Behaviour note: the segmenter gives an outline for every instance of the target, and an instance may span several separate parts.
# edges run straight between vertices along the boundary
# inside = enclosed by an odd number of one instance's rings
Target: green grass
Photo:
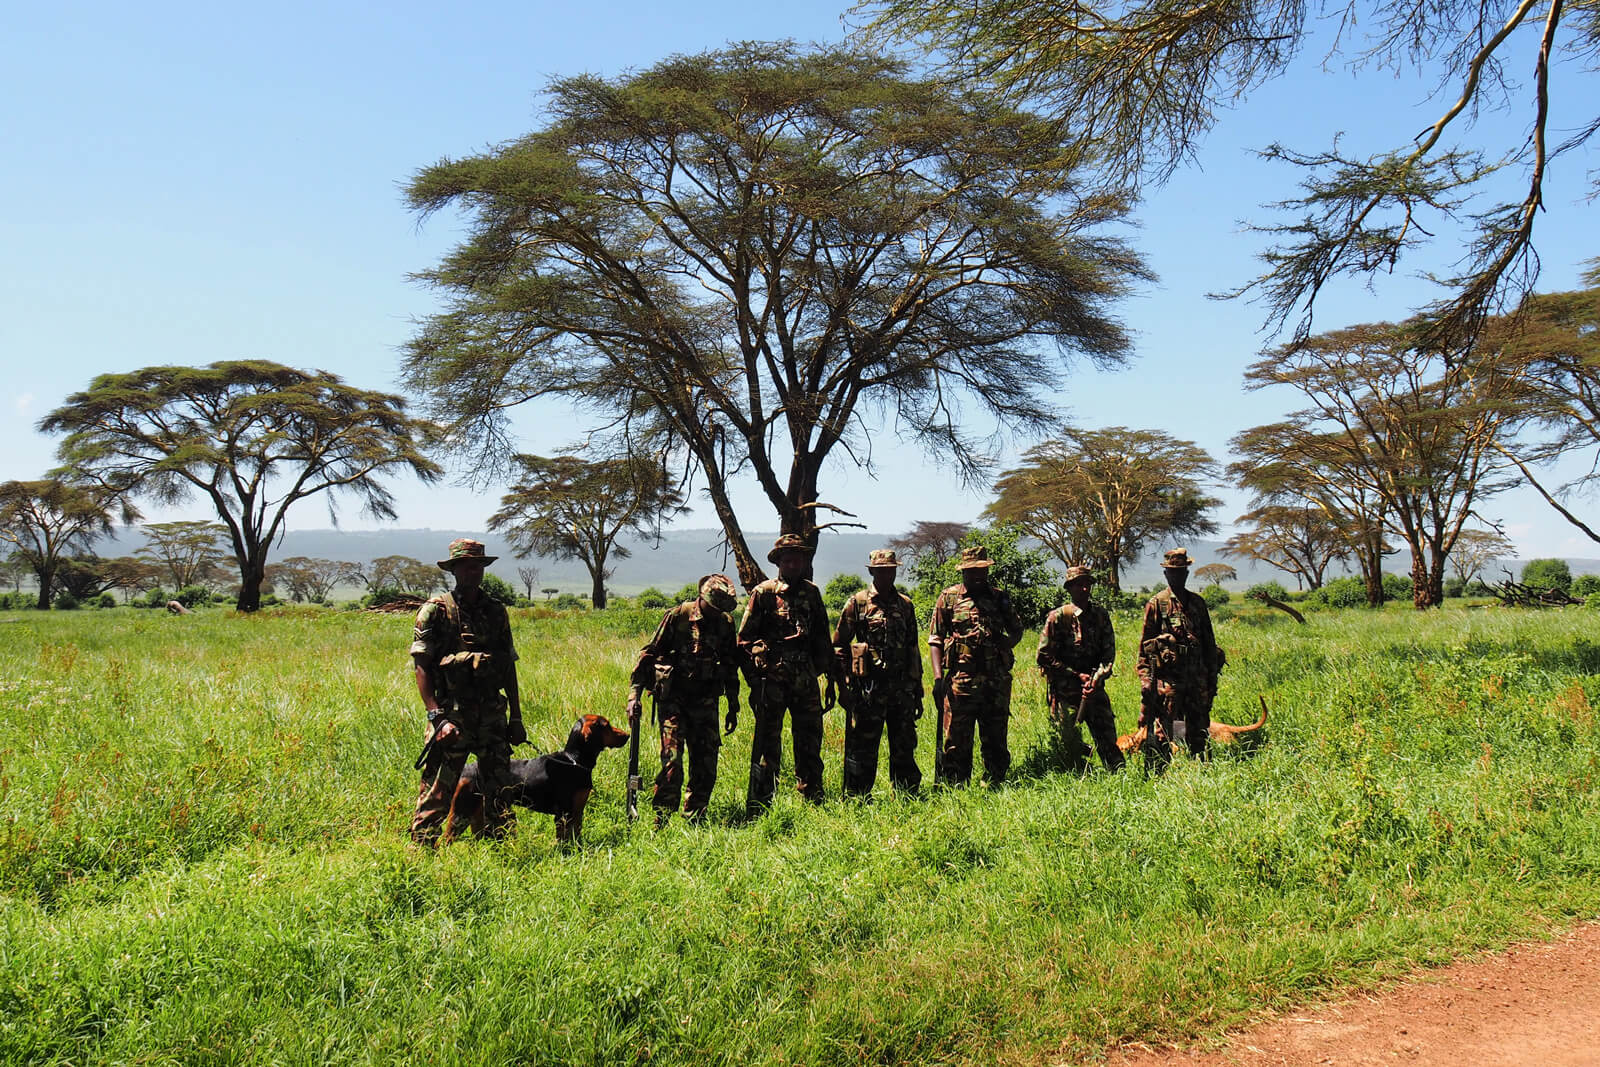
[[[422,721],[406,655],[409,619],[353,613],[10,613],[0,631],[0,931],[0,1063],[953,1063],[1085,1058],[1120,1040],[1206,1039],[1261,1012],[1595,915],[1600,905],[1600,748],[1590,707],[1600,696],[1600,647],[1589,641],[1592,612],[1437,612],[1322,612],[1303,628],[1277,613],[1242,611],[1218,627],[1230,655],[1217,717],[1246,723],[1263,693],[1272,707],[1271,742],[1253,758],[1178,765],[1163,779],[1034,773],[1005,786],[898,801],[881,784],[877,804],[805,807],[785,789],[772,813],[751,823],[741,817],[750,723],[726,745],[709,827],[653,831],[622,818],[624,758],[611,752],[601,764],[580,850],[559,852],[547,818],[530,816],[503,845],[463,843],[434,855],[405,845]],[[556,749],[578,713],[621,713],[627,671],[654,613],[515,619],[531,752]],[[1011,745],[1022,767],[1043,765],[1044,699],[1032,672],[1019,672]],[[1126,661],[1111,690],[1124,730],[1136,713],[1136,682]],[[837,798],[841,720],[828,716],[829,792]],[[1136,623],[1117,619],[1125,659]]]

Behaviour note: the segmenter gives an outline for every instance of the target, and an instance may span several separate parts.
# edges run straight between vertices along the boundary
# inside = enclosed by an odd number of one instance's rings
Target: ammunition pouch
[[[878,668],[878,663],[869,645],[864,642],[852,642],[849,647],[850,655],[849,673],[852,678],[863,679],[871,677]]]
[[[659,701],[670,699],[673,692],[676,672],[674,664],[657,662],[654,666],[651,693]]]
[[[498,692],[501,687],[501,673],[498,660],[492,653],[471,651],[449,653],[439,660],[438,668],[445,682],[448,692],[455,698],[468,697],[481,697]]]

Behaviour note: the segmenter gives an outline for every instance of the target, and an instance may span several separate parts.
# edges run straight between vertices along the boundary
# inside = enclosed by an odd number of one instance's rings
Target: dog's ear
[[[594,717],[591,715],[586,715],[580,717],[574,724],[573,730],[579,734],[585,741],[589,741]]]

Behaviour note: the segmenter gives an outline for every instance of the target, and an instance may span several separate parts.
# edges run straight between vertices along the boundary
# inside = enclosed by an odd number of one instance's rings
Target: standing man
[[[501,837],[513,818],[504,792],[511,784],[509,763],[513,746],[527,741],[521,717],[514,648],[506,608],[480,591],[486,566],[499,557],[486,556],[482,542],[464,538],[450,542],[447,559],[438,561],[438,566],[454,575],[454,591],[430,598],[418,611],[411,648],[417,687],[427,714],[429,731],[420,762],[421,778],[418,800],[410,832],[414,842],[436,844],[468,754],[476,754],[485,805],[485,833]]]
[[[873,550],[867,564],[873,585],[852,595],[844,605],[833,639],[835,654],[845,678],[839,699],[847,714],[844,753],[843,790],[848,795],[864,796],[871,793],[877,772],[880,735],[887,726],[890,780],[895,790],[913,794],[920,788],[921,773],[915,761],[916,723],[922,711],[923,686],[917,622],[911,600],[895,589],[898,561],[893,550]]]
[[[688,750],[688,796],[683,808],[687,818],[696,824],[704,820],[716,778],[721,737],[717,719],[718,699],[727,698],[726,732],[732,734],[737,724],[740,691],[735,634],[731,614],[737,603],[734,584],[726,575],[714,574],[701,578],[697,597],[666,611],[652,639],[641,649],[630,679],[632,687],[626,710],[634,730],[639,729],[641,692],[647,688],[653,693],[660,730],[661,769],[655,781],[652,800],[659,829],[677,809],[684,784],[684,750]]]
[[[1192,560],[1184,548],[1169,550],[1163,556],[1163,574],[1168,586],[1150,599],[1145,609],[1138,653],[1138,671],[1141,688],[1141,724],[1147,731],[1143,747],[1147,767],[1160,772],[1171,762],[1174,720],[1185,721],[1185,737],[1191,756],[1206,757],[1211,709],[1222,664],[1206,604],[1201,596],[1185,589]]]
[[[963,549],[959,566],[963,581],[940,592],[930,619],[929,653],[936,709],[943,717],[945,740],[936,769],[937,780],[964,786],[971,778],[974,727],[979,734],[983,764],[990,786],[1001,784],[1009,771],[1010,757],[1007,741],[1013,653],[1025,630],[1008,594],[992,585],[988,574],[992,562],[982,545]]]
[[[1036,660],[1046,680],[1051,721],[1063,750],[1078,770],[1087,766],[1087,752],[1078,723],[1087,723],[1096,750],[1107,772],[1119,771],[1126,760],[1118,747],[1114,715],[1104,684],[1115,658],[1115,641],[1109,612],[1090,598],[1094,577],[1090,567],[1076,564],[1067,570],[1064,584],[1071,600],[1049,613],[1040,637]]]
[[[752,691],[751,704],[755,719],[747,809],[752,816],[771,806],[781,759],[783,715],[786,710],[790,713],[796,788],[807,801],[820,804],[824,797],[821,751],[824,706],[818,696],[817,675],[828,674],[828,708],[833,704],[838,671],[834,661],[825,606],[817,586],[803,577],[814,551],[799,535],[785,534],[779,537],[767,558],[778,567],[778,577],[759,583],[750,594],[738,633],[738,646],[746,661]]]

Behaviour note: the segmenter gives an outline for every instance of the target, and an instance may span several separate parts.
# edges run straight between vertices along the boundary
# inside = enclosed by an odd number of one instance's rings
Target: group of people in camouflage
[[[822,718],[836,704],[845,711],[843,789],[847,796],[867,796],[876,780],[881,739],[887,734],[890,782],[897,791],[916,793],[923,778],[914,756],[925,695],[917,618],[911,600],[895,588],[899,562],[893,550],[873,550],[866,564],[872,583],[848,598],[832,631],[820,590],[807,578],[813,550],[802,537],[783,535],[767,556],[779,573],[753,588],[735,629],[736,588],[726,575],[702,578],[695,598],[669,609],[635,661],[627,707],[633,730],[641,726],[643,693],[651,692],[660,731],[660,767],[652,794],[658,827],[681,809],[690,821],[704,820],[715,783],[722,735],[736,730],[740,713],[741,676],[748,685],[754,730],[746,806],[751,815],[769,808],[775,794],[785,714],[789,719],[796,789],[807,801],[823,801]],[[514,653],[505,608],[479,592],[484,568],[492,560],[477,541],[462,539],[439,564],[455,576],[455,591],[433,598],[419,610],[411,653],[430,727],[412,836],[425,843],[436,839],[468,754],[477,753],[487,797],[508,771],[511,746],[525,741],[517,697]],[[970,781],[975,737],[989,783],[1002,783],[1010,770],[1008,739],[1014,650],[1026,629],[1008,593],[990,582],[991,559],[982,545],[963,549],[959,562],[961,581],[941,591],[934,605],[927,635],[936,723],[935,781],[960,786]],[[1191,558],[1176,548],[1162,558],[1167,585],[1146,604],[1137,657],[1146,767],[1158,771],[1170,762],[1173,741],[1181,737],[1192,755],[1205,756],[1210,712],[1223,662],[1203,598],[1185,588]],[[1124,766],[1105,682],[1115,661],[1115,642],[1109,612],[1092,598],[1091,568],[1073,565],[1064,578],[1069,601],[1048,614],[1035,658],[1047,685],[1051,721],[1069,760],[1083,767],[1089,755],[1078,726],[1085,724],[1107,772]],[[509,814],[491,803],[490,828],[503,828]],[[728,710],[719,725],[719,700]]]

